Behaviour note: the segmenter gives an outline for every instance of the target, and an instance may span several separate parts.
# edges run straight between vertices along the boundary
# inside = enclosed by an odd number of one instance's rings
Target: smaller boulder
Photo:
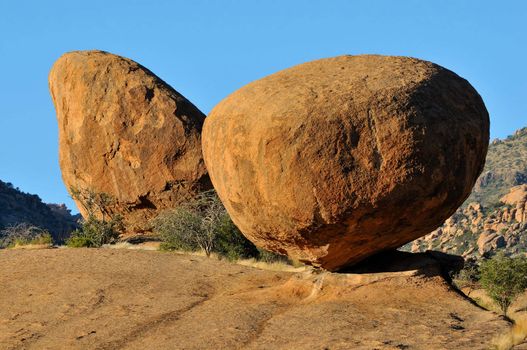
[[[129,235],[149,231],[148,221],[161,210],[177,206],[182,201],[187,200],[203,189],[211,188],[201,153],[201,131],[205,115],[188,100],[146,68],[129,59],[101,51],[78,51],[65,54],[56,61],[49,75],[49,87],[56,110],[59,130],[59,159],[64,183],[69,190],[73,189],[82,192],[106,193],[112,199],[101,206],[99,214],[120,215],[124,218],[125,232]],[[88,214],[81,198],[74,198],[83,216]]]

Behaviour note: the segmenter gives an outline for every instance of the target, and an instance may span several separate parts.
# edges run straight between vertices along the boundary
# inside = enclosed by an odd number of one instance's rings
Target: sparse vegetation
[[[209,257],[213,252],[229,260],[247,259],[251,258],[262,259],[268,262],[283,261],[289,261],[286,257],[256,248],[251,242],[244,237],[232,221],[215,192],[211,190],[199,194],[196,198],[173,209],[165,211],[152,221],[154,231],[162,240],[161,248],[165,250],[175,250],[192,251],[201,250]]]
[[[16,225],[10,226],[0,231],[0,248],[12,248],[30,245],[44,245],[49,246],[53,245],[53,241],[52,237],[48,231],[39,227],[26,223],[21,223]]]
[[[270,264],[277,263],[286,263],[290,264],[292,263],[287,256],[282,255],[272,252],[259,248],[258,249],[258,261],[259,261]]]
[[[260,257],[263,250],[256,248],[253,243],[246,239],[236,226],[234,224],[226,212],[219,223],[219,232],[216,249],[219,254],[231,261],[237,260],[249,257]],[[273,253],[267,252],[267,253],[271,254]]]
[[[457,274],[453,276],[453,282],[455,286],[459,289],[466,289],[466,295],[469,296],[472,291],[479,287],[480,272],[479,267],[476,260],[471,259],[466,261],[464,267]]]
[[[120,216],[108,212],[106,208],[115,200],[109,195],[105,193],[97,193],[92,190],[80,190],[75,188],[71,188],[72,197],[78,201],[83,206],[88,218],[80,223],[80,228],[72,232],[70,238],[66,241],[66,245],[70,247],[101,247],[102,245],[112,243],[116,241],[122,228],[122,220]]]
[[[493,258],[486,260],[481,263],[481,284],[486,291],[488,295],[500,308],[504,315],[507,315],[508,308],[518,295],[522,293],[527,287],[527,259],[525,256],[513,257],[506,256],[502,253],[498,253]]]
[[[166,211],[157,217],[153,222],[154,232],[158,233],[163,241],[162,248],[166,250],[179,250],[192,251],[200,249],[208,256],[219,247],[220,238],[228,228],[225,225],[227,214],[215,193],[211,191],[207,191],[198,195],[195,199],[185,203],[174,209]]]
[[[80,228],[72,232],[71,236],[66,242],[67,246],[76,248],[81,247],[100,247],[105,244],[109,244],[115,242],[119,235],[119,230],[121,226],[121,219],[101,220],[91,216],[86,220],[82,220]]]
[[[25,223],[47,230],[52,236],[55,243],[62,243],[69,233],[77,227],[76,223],[76,219],[66,208],[56,204],[48,204],[43,202],[39,196],[24,192],[10,183],[4,182],[0,180],[0,230],[18,224]]]

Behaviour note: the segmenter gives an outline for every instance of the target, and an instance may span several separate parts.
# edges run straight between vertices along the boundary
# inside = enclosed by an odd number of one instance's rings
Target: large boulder
[[[468,196],[484,164],[489,138],[489,117],[481,98],[469,83],[452,72],[435,64],[413,58],[366,55],[329,58],[302,64],[279,72],[249,84],[230,95],[218,104],[206,119],[202,136],[204,158],[213,184],[234,222],[247,237],[260,247],[287,255],[304,262],[332,270],[355,263],[377,252],[398,247],[432,231],[451,215]]]
[[[147,69],[134,61],[102,51],[78,51],[68,53],[59,58],[49,73],[49,86],[57,114],[59,130],[59,158],[64,182],[68,188],[83,192],[107,193],[112,199],[102,210],[110,214],[120,214],[124,219],[126,233],[131,234],[148,231],[148,221],[160,210],[175,206],[191,197],[202,188],[210,188],[210,182],[202,158],[200,134],[205,116],[188,100]],[[87,215],[84,207],[77,199],[77,204],[82,214]]]

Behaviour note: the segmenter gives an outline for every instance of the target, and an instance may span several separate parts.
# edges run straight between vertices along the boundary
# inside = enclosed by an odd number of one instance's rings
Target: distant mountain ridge
[[[462,206],[440,227],[428,235],[418,239],[404,246],[401,250],[414,251],[439,250],[444,252],[477,258],[502,250],[510,254],[524,253],[527,248],[527,128],[521,128],[509,137],[492,141],[489,147],[484,169],[477,181],[472,193]]]
[[[11,183],[7,183],[0,180],[0,230],[7,227],[21,223],[28,223],[48,230],[56,242],[61,243],[69,236],[69,233],[77,227],[77,222],[80,217],[79,215],[72,215],[69,209],[63,204],[49,204],[43,203],[39,196],[25,193],[14,187]]]

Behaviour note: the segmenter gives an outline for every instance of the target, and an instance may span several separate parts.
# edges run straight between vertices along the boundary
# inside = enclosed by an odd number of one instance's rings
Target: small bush
[[[257,259],[260,261],[267,263],[285,263],[289,264],[291,263],[288,257],[283,255],[265,250],[264,249],[258,248],[258,254]]]
[[[459,289],[468,289],[467,296],[470,296],[470,293],[479,286],[480,275],[480,271],[479,267],[477,263],[474,259],[470,259],[465,262],[464,268],[454,275],[452,279],[455,286]]]
[[[505,315],[507,315],[508,308],[518,295],[522,293],[527,287],[527,258],[523,256],[513,258],[505,256],[503,253],[498,253],[492,258],[482,262],[481,267],[481,283],[487,293],[497,304]]]
[[[240,259],[251,258],[262,259],[269,262],[288,261],[285,257],[258,249],[244,236],[234,224],[214,191],[208,191],[198,195],[195,199],[181,205],[177,208],[165,211],[152,221],[153,230],[162,240],[161,248],[165,250],[177,250],[190,251],[203,250],[208,257],[213,252],[231,261]]]
[[[88,237],[87,236],[82,234],[81,231],[77,230],[71,233],[73,234],[66,241],[66,245],[69,247],[74,248],[89,247],[87,248],[95,247],[92,240]]]
[[[92,216],[86,220],[81,222],[81,227],[78,229],[72,232],[70,238],[66,240],[66,245],[70,247],[100,247],[105,244],[115,243],[119,236],[119,231],[121,228],[121,220],[118,216],[109,221],[100,220]]]
[[[53,240],[51,234],[46,230],[36,226],[26,223],[22,223],[8,227],[0,231],[0,248],[9,248],[28,245],[53,245]]]
[[[207,256],[214,252],[227,259],[232,260],[257,254],[257,250],[251,242],[246,239],[232,222],[221,202],[214,191],[207,191],[199,194],[196,198],[173,209],[163,212],[152,222],[154,230],[162,240],[161,248],[167,250],[181,250],[188,251],[203,250]]]
[[[66,245],[73,248],[84,247],[100,247],[105,244],[114,243],[118,238],[123,226],[121,217],[117,215],[113,215],[107,211],[107,207],[113,203],[114,199],[109,195],[105,193],[97,193],[92,190],[80,190],[73,187],[69,189],[74,199],[80,202],[86,213],[87,219],[81,221],[80,228],[72,232],[69,239],[66,240]]]
[[[199,245],[194,237],[201,234],[201,216],[185,207],[179,207],[174,209],[168,210],[163,212],[152,222],[155,233],[161,238],[162,242],[160,247],[164,250],[173,250],[194,251],[199,249]]]
[[[216,252],[231,261],[247,258],[255,257],[259,255],[259,249],[243,235],[235,225],[226,213],[219,222],[218,233],[219,233],[216,246]]]
[[[44,232],[38,236],[28,240],[29,239],[16,239],[14,243],[15,246],[32,245],[53,245],[53,241],[52,236],[48,232]]]

